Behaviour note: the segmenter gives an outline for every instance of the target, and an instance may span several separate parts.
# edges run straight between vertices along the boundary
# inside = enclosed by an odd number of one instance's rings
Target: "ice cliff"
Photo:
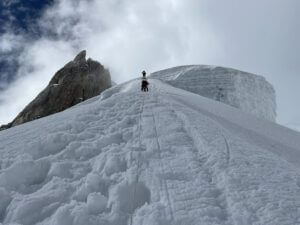
[[[272,121],[276,121],[276,100],[274,88],[272,86],[264,77],[241,71],[229,68],[203,65],[194,65],[190,66],[181,66],[159,71],[151,74],[151,77],[162,80],[175,87],[183,89],[221,102],[240,109],[245,112],[250,113],[262,118]]]

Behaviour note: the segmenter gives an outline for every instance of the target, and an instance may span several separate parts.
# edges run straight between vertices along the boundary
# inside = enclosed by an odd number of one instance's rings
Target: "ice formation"
[[[229,68],[200,65],[195,65],[191,66],[184,66],[176,67],[156,72],[151,75],[154,78],[156,78],[166,82],[176,87],[219,101],[240,109],[245,112],[250,113],[262,118],[272,121],[276,121],[276,104],[275,91],[271,84],[266,81],[264,77],[252,74]]]
[[[168,85],[158,80],[150,79],[150,91],[146,93],[140,91],[140,80],[134,80],[107,90],[100,95],[59,113],[43,118],[0,132],[0,224],[7,225],[193,225],[288,225],[300,223],[300,134],[287,128],[242,112],[232,107]]]

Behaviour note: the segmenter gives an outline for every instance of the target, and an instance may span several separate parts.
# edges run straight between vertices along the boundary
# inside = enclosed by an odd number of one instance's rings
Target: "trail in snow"
[[[91,99],[68,110],[0,133],[0,223],[6,224],[69,225],[99,224],[114,225],[196,225],[200,224],[223,225],[300,224],[300,171],[294,161],[285,161],[291,158],[290,153],[297,157],[290,149],[297,153],[297,134],[287,132],[283,129],[268,123],[267,130],[257,131],[255,127],[260,127],[262,122],[229,107],[169,86],[155,80],[151,80],[150,93],[140,93],[139,80],[134,80],[105,91],[101,96]],[[263,146],[274,145],[278,142],[287,149],[287,156],[281,157],[283,150],[274,152]],[[254,139],[246,136],[246,129],[251,129],[263,144],[257,144]],[[273,141],[268,135],[284,136],[283,140]],[[232,114],[237,118],[236,126],[232,126]],[[244,126],[247,121],[251,121],[252,126]],[[242,117],[246,122],[240,122]]]
[[[145,96],[141,97],[143,98],[140,109],[139,116],[138,128],[139,140],[139,144],[138,149],[139,153],[137,159],[137,160],[136,179],[134,183],[133,199],[132,200],[130,203],[132,208],[134,207],[133,204],[133,203],[137,201],[135,200],[138,196],[137,195],[137,184],[139,183],[140,171],[141,164],[140,159],[140,151],[143,151],[142,146],[141,135],[142,129],[141,125],[142,119],[142,115],[144,107],[145,101]],[[134,217],[133,211],[130,216],[130,225],[134,224],[133,223],[133,215]],[[134,149],[133,150],[134,152]]]
[[[204,146],[203,150],[207,152],[211,161],[206,166],[212,170],[218,186],[225,191],[233,219],[233,224],[266,224],[270,223],[277,224],[288,223],[295,224],[299,223],[299,200],[296,193],[299,193],[297,182],[299,175],[295,167],[289,164],[283,159],[279,158],[267,149],[263,149],[257,146],[255,142],[245,139],[245,135],[238,135],[237,129],[232,130],[232,126],[223,126],[227,123],[219,123],[220,120],[214,120],[214,116],[209,117],[200,110],[195,110],[196,106],[190,107],[177,100],[179,95],[182,99],[185,93],[175,93],[175,97],[167,98],[167,95],[174,94],[174,88],[163,87],[168,90],[162,92],[173,92],[173,93],[161,93],[159,97],[176,105],[176,110],[188,124],[187,132],[192,134],[193,139],[198,141],[197,146]],[[277,207],[282,197],[287,198],[284,202],[285,207]],[[292,139],[294,134],[293,131],[290,137],[287,133],[282,132],[283,138]],[[267,138],[263,136],[259,138],[266,140],[265,143],[274,144]],[[285,176],[294,181],[293,183],[286,182]],[[272,205],[271,210],[269,207],[263,208],[264,203]],[[291,200],[289,193],[296,197],[295,201]],[[205,102],[209,111],[213,107]],[[223,109],[225,119],[228,113]],[[283,221],[285,213],[290,214]],[[204,107],[205,105],[198,104],[198,108]],[[258,209],[264,209],[263,213],[258,211]],[[260,133],[266,133],[266,130],[261,130]],[[229,167],[226,168],[226,162],[229,162]],[[240,127],[239,131],[243,131],[244,127]],[[295,189],[290,193],[292,185]],[[267,130],[272,124],[268,123]],[[191,99],[185,98],[187,103]],[[283,141],[281,139],[274,141],[276,146],[276,141]],[[224,144],[224,136],[227,137]],[[291,147],[285,146],[287,150]],[[290,158],[288,156],[283,158]],[[276,195],[278,199],[274,198]]]
[[[155,138],[157,146],[156,144],[156,147],[158,152],[160,165],[160,173],[162,174],[166,174],[164,167],[164,165],[162,161],[162,148],[159,139],[157,128],[157,124],[158,124],[155,118],[155,116],[153,110],[152,111],[152,116],[154,128],[155,134],[154,138]],[[164,191],[166,195],[168,208],[169,208],[170,220],[173,221],[174,219],[174,215],[170,199],[170,196],[167,183],[165,179],[163,179]]]
[[[221,192],[213,181],[212,174],[202,164],[205,159],[204,155],[199,162],[198,150],[193,143],[193,139],[188,135],[184,127],[183,121],[177,116],[174,109],[166,104],[162,104],[157,100],[147,107],[159,110],[155,113],[151,110],[153,122],[153,139],[156,140],[159,158],[158,162],[160,162],[159,166],[153,165],[149,167],[154,168],[160,168],[152,174],[159,174],[158,179],[162,179],[164,186],[164,190],[166,197],[166,205],[169,213],[168,217],[171,225],[174,221],[190,224],[200,224],[204,222],[207,224],[226,224],[228,214],[226,210],[226,204]],[[170,122],[173,128],[172,130],[163,128],[168,126]],[[151,97],[157,99],[159,94],[158,93]],[[151,189],[155,189],[156,185],[155,183]],[[157,178],[157,175],[153,175],[154,179]],[[170,140],[174,144],[170,146]],[[152,123],[147,122],[147,126]],[[165,169],[163,165],[168,165]]]

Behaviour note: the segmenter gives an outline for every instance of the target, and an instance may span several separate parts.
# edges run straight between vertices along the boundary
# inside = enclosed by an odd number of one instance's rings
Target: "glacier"
[[[163,225],[283,225],[300,224],[300,133],[214,100],[174,87],[156,79],[149,79],[150,89],[149,93],[140,92],[140,80],[136,79],[110,88],[97,96],[59,113],[14,127],[0,132],[0,224],[7,225]]]
[[[191,65],[189,66],[180,66],[159,71],[151,74],[153,78],[159,79],[173,86],[216,100],[240,109],[247,113],[251,113],[259,117],[272,121],[276,121],[276,100],[275,91],[273,87],[264,77],[257,75],[225,67],[204,65]]]

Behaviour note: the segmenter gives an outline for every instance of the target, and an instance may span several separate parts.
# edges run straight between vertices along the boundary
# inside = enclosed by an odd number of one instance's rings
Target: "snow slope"
[[[232,107],[168,85],[155,79],[150,79],[150,93],[140,93],[140,80],[134,80],[114,87],[93,98],[63,112],[0,132],[0,224],[42,225],[100,225],[198,225],[203,224],[210,225],[291,225],[300,224],[300,133],[242,112]]]
[[[258,75],[252,74],[234,69],[224,67],[203,65],[191,65],[189,66],[180,66],[159,71],[151,74],[151,77],[161,80],[176,87],[216,100],[240,109],[243,111],[271,121],[276,121],[276,102],[275,91],[272,85],[263,77]]]

